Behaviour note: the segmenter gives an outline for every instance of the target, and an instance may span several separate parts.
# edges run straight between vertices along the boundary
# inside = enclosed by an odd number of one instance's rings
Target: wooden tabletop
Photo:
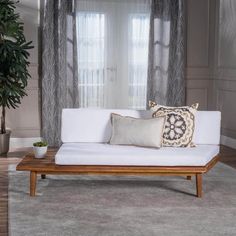
[[[55,155],[57,151],[57,149],[55,148],[49,148],[48,150],[45,158],[35,158],[33,152],[28,153],[17,166],[16,169],[16,170],[23,171],[27,171],[36,170],[34,171],[45,169],[45,168],[50,169],[54,169],[55,165]]]

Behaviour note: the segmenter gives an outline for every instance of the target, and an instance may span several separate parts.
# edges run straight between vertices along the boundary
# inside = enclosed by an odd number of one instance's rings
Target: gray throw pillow
[[[162,138],[165,121],[165,116],[157,117],[159,118],[142,119],[130,117],[127,117],[112,113],[111,115],[112,129],[112,135],[110,140],[110,144],[115,145],[132,145],[146,147],[151,147],[160,148],[162,143]]]

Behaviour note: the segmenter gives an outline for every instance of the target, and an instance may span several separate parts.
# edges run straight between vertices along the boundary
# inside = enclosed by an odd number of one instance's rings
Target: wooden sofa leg
[[[187,176],[187,180],[191,180],[191,176]]]
[[[31,197],[35,196],[36,190],[37,173],[38,172],[32,171],[30,173],[30,196],[33,196]]]
[[[196,174],[196,185],[197,193],[197,197],[201,198],[202,196],[202,174]]]

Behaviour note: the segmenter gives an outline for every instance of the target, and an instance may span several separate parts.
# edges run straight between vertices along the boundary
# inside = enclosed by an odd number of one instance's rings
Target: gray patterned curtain
[[[41,30],[42,38],[42,137],[48,142],[50,146],[59,146],[60,142],[61,116],[62,108],[71,107],[78,107],[78,94],[76,63],[76,51],[75,28],[75,23],[71,1],[65,0],[44,0],[43,4],[41,24],[42,32]]]
[[[185,19],[184,0],[152,0],[150,23],[149,60],[148,70],[147,101],[151,100],[163,105],[178,106],[185,104],[185,81],[184,77],[185,65],[185,46],[184,39]]]

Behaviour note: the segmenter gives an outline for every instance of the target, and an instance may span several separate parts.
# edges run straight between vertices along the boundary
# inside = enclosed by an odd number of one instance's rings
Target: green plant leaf
[[[20,21],[19,14],[15,12],[15,6],[18,2],[11,0],[0,0],[0,106],[3,107],[13,108],[13,109],[17,108],[20,103],[22,98],[27,95],[25,89],[28,83],[27,83],[30,76],[28,72],[29,61],[28,60],[30,53],[27,51],[33,48],[32,41],[27,42],[24,35],[23,23]],[[5,121],[1,128],[1,132],[5,127]]]

